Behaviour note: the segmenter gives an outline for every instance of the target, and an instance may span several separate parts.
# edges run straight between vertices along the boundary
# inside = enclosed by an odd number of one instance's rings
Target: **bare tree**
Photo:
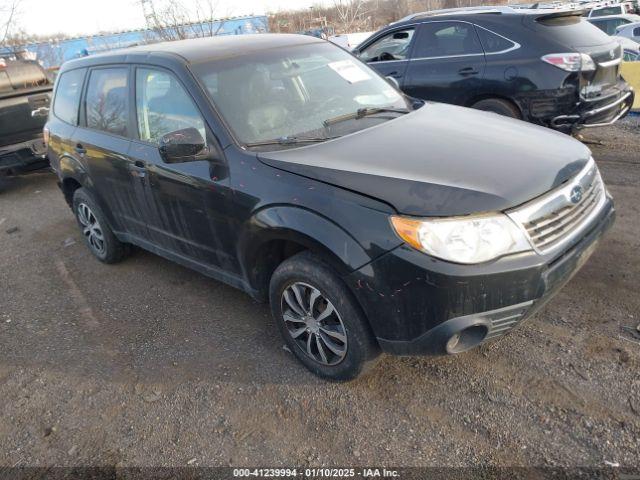
[[[333,4],[340,24],[339,28],[345,32],[349,32],[358,27],[358,24],[363,22],[363,21],[370,12],[366,7],[371,3],[364,0],[334,0]]]
[[[160,0],[139,0],[144,13],[147,26],[154,34],[150,41],[157,40],[171,41],[189,38],[215,36],[223,29],[224,21],[218,19],[218,5],[216,0],[196,0],[188,4],[181,0],[164,1]]]
[[[12,33],[16,31],[16,26],[18,15],[19,17],[21,0],[2,0],[0,3],[0,46],[7,46],[12,35]]]

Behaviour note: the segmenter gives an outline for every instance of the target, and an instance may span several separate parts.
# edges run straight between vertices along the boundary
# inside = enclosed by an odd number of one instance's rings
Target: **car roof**
[[[187,63],[194,64],[238,56],[242,56],[257,51],[317,43],[326,43],[325,41],[314,37],[294,34],[246,34],[242,35],[228,35],[190,39],[156,43],[114,50],[72,60],[65,63],[65,69],[76,68],[104,63],[133,61],[141,56],[172,56],[178,58]]]

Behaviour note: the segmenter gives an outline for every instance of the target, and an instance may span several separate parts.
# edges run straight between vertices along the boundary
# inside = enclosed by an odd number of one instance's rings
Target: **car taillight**
[[[48,127],[46,125],[43,129],[43,136],[44,142],[46,147],[48,147],[50,136],[50,131]]]
[[[592,58],[588,54],[574,53],[555,53],[546,55],[541,58],[543,61],[566,71],[574,72],[581,71],[592,71],[596,70],[596,65]]]

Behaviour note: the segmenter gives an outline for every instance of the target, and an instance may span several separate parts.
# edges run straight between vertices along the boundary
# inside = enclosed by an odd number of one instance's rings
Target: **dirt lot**
[[[2,180],[0,192],[0,466],[29,465],[239,465],[264,466],[321,465],[468,466],[472,465],[605,466],[605,462],[640,468],[640,340],[623,328],[640,324],[640,123],[631,118],[618,126],[588,133],[588,140],[602,140],[605,145],[589,145],[617,202],[618,222],[588,264],[543,311],[498,343],[482,350],[450,358],[383,358],[370,376],[349,384],[326,384],[306,372],[284,348],[266,308],[240,292],[141,250],[115,267],[97,263],[86,248],[50,172]]]

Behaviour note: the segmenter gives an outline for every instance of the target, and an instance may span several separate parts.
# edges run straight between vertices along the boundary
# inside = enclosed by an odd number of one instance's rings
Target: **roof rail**
[[[549,8],[533,8],[529,5],[522,7],[500,5],[498,6],[484,6],[466,7],[442,9],[415,13],[407,16],[391,24],[391,25],[420,18],[424,18],[432,16],[446,15],[481,14],[533,14],[558,13],[559,9]],[[570,11],[574,9],[566,8]]]

